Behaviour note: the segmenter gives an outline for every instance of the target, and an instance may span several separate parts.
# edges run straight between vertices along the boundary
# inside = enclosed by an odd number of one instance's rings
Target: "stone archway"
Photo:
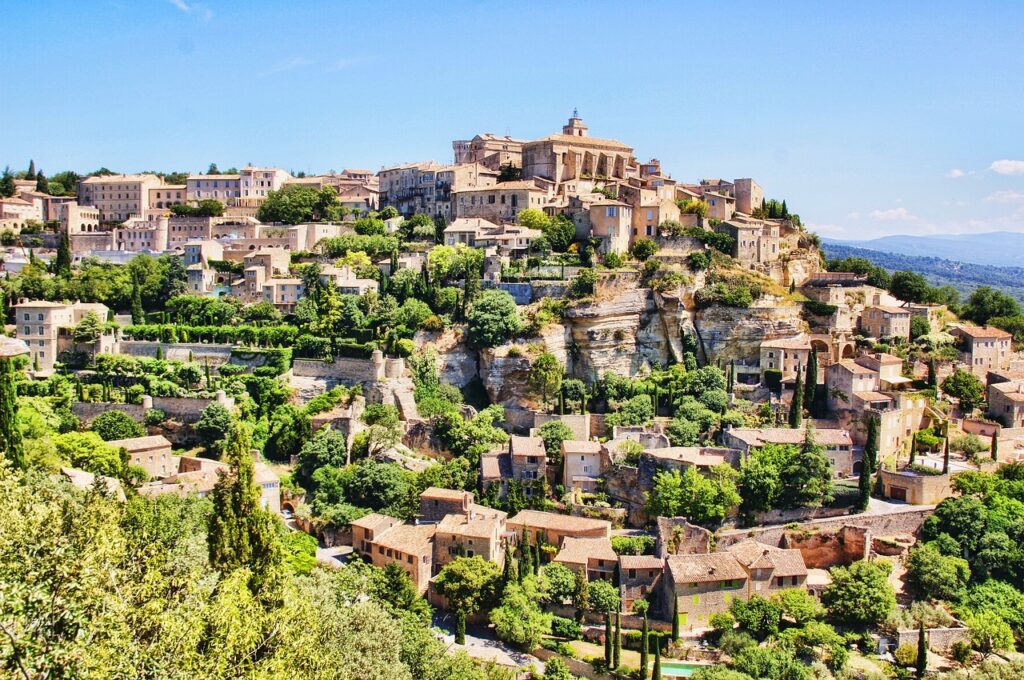
[[[853,343],[847,343],[842,346],[841,355],[841,359],[854,358],[855,356],[855,347]]]

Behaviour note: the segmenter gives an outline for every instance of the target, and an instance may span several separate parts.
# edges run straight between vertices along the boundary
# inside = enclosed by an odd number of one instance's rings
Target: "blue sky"
[[[13,1],[4,5],[6,68],[0,112],[0,163],[23,170],[31,157],[42,170],[203,170],[212,161],[223,167],[251,162],[313,172],[431,159],[449,161],[452,140],[487,131],[529,139],[556,132],[576,106],[594,134],[630,143],[641,160],[656,156],[677,179],[752,176],[827,237],[862,238],[892,233],[945,233],[1024,229],[1024,52],[1018,45],[1024,22],[1024,2],[974,2],[747,3],[613,2],[406,2],[154,0]]]

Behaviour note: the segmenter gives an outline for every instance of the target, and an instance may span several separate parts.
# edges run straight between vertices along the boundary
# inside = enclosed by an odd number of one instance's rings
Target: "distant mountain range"
[[[930,256],[965,263],[1006,267],[1024,267],[1024,233],[1004,231],[972,234],[936,235],[921,236],[907,235],[893,235],[870,240],[858,240],[843,241],[831,239],[823,239],[826,243],[881,252],[917,256]]]
[[[978,286],[989,286],[1000,289],[1024,303],[1024,266],[996,266],[965,261],[961,258],[954,260],[941,257],[924,245],[919,246],[915,254],[906,254],[899,252],[888,252],[852,246],[852,242],[823,240],[822,248],[828,258],[863,257],[890,271],[913,271],[923,274],[933,286],[950,285],[959,291],[963,300]],[[1003,261],[1024,260],[1024,235],[1000,233],[999,236],[1010,236],[1022,239],[1019,246],[1003,245],[995,248]],[[920,238],[925,241],[934,237],[888,237],[867,242],[877,244],[888,239],[907,239]],[[945,241],[940,236],[934,240]],[[994,236],[990,234],[978,236]]]

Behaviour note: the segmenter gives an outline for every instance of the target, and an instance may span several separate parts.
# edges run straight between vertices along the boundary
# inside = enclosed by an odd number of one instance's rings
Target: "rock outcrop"
[[[778,306],[763,305],[744,308],[713,306],[697,313],[696,325],[699,341],[709,363],[728,362],[734,359],[760,359],[760,342],[777,338],[793,336],[805,329],[801,316],[801,306],[794,304],[774,303]]]

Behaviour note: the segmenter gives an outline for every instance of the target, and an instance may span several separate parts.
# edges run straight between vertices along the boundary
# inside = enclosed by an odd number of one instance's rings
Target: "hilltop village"
[[[201,174],[5,172],[0,182],[0,232],[6,336],[0,345],[1,583],[32,583],[4,620],[0,658],[26,675],[136,676],[177,670],[201,677],[331,675],[344,678],[696,678],[1021,677],[1015,649],[1024,639],[1024,464],[1024,324],[1015,300],[984,288],[965,300],[911,272],[888,272],[859,259],[828,261],[792,206],[750,178],[676,180],[654,159],[641,163],[628,143],[596,137],[575,113],[557,133],[532,141],[485,133],[453,142],[453,160],[314,175],[253,166]],[[48,558],[86,584],[82,593],[66,594]],[[131,668],[104,667],[113,648]],[[69,630],[40,622],[73,615]]]

